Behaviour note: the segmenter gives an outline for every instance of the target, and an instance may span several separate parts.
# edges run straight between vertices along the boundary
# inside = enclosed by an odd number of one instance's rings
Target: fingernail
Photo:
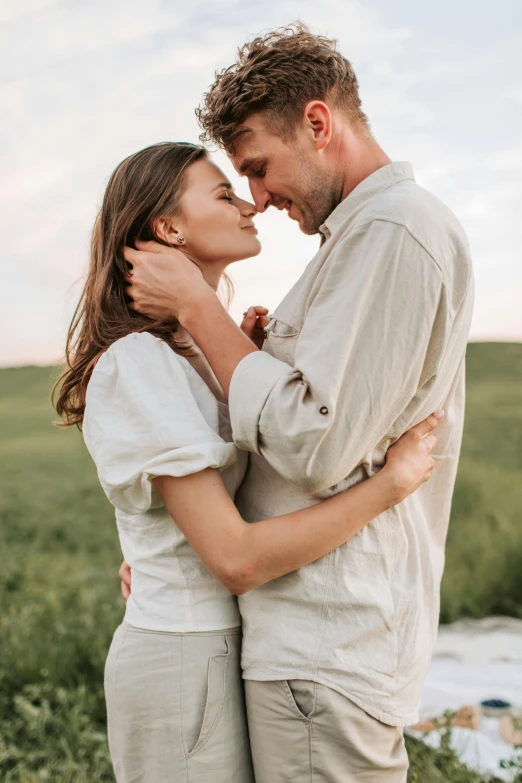
[[[439,410],[435,412],[434,411],[433,415],[437,420],[441,420],[444,416],[444,410]]]
[[[254,308],[252,307],[250,307],[247,312],[247,317],[250,318],[251,318],[254,312]]]

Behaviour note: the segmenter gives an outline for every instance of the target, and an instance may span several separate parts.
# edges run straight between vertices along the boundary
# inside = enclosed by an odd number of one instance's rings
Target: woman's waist
[[[153,634],[169,636],[188,636],[192,638],[215,636],[232,636],[241,635],[242,631],[241,625],[236,625],[229,627],[224,627],[200,630],[167,630],[163,629],[159,630],[142,627],[132,624],[128,620],[126,616],[122,621],[120,628],[125,631],[140,634]]]
[[[132,576],[131,585],[131,594],[127,602],[125,621],[134,627],[153,631],[183,633],[220,630],[239,626],[241,621],[236,597],[224,589],[217,591],[201,585],[200,589],[168,585],[158,586],[154,589],[151,585],[145,586]]]
[[[210,572],[182,534],[171,521],[168,533],[153,528],[149,531],[123,529],[119,526],[120,543],[124,559],[131,569],[133,583],[143,591],[197,591],[225,593],[230,594]]]
[[[209,572],[196,555],[194,561],[180,561],[174,557],[166,558],[159,562],[124,552],[124,557],[131,570],[131,581],[132,591],[135,597],[143,601],[165,605],[174,601],[179,605],[185,604],[195,606],[211,603],[235,601],[235,597]]]

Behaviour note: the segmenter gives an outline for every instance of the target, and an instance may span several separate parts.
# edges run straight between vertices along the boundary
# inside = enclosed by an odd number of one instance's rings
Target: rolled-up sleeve
[[[138,514],[163,504],[151,484],[153,478],[164,475],[184,476],[209,468],[223,469],[238,459],[235,444],[225,442],[208,424],[197,405],[180,358],[163,342],[147,333],[130,335],[114,344],[99,360],[89,383],[83,433],[87,447],[95,462],[102,487],[112,504],[128,514]]]
[[[429,375],[429,343],[435,330],[443,340],[449,316],[441,271],[430,253],[401,225],[387,220],[375,219],[338,242],[319,273],[309,301],[303,328],[297,338],[293,367],[265,352],[250,354],[241,361],[233,375],[230,391],[230,409],[235,442],[239,447],[262,455],[281,476],[312,493],[318,493],[336,484],[346,477],[383,438]]]

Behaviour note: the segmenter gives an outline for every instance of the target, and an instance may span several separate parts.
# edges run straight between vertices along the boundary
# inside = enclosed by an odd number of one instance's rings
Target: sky
[[[236,48],[256,33],[300,19],[316,31],[337,38],[342,53],[352,61],[359,79],[361,98],[376,139],[392,159],[412,162],[418,182],[447,203],[460,219],[468,235],[475,265],[476,303],[471,339],[522,340],[522,3],[518,0],[437,0],[262,0],[0,0],[0,366],[60,361],[67,327],[80,292],[88,260],[89,235],[109,174],[125,156],[149,144],[166,140],[197,142],[199,133],[194,111],[217,70],[233,62]],[[256,218],[264,250],[259,257],[236,264],[230,272],[237,290],[231,312],[236,319],[251,304],[262,304],[273,310],[317,251],[317,237],[305,237],[286,215],[271,209]],[[213,156],[245,198],[249,195],[247,181],[238,178],[222,152]]]

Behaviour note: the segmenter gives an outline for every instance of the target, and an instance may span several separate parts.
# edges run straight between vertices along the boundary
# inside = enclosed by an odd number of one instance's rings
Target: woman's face
[[[198,262],[207,266],[219,264],[223,268],[230,263],[257,255],[261,249],[253,219],[257,212],[254,205],[239,198],[234,192],[227,178],[219,168],[207,159],[202,159],[191,165],[187,173],[186,189],[181,199],[181,214],[169,221],[177,236],[184,236],[184,245],[176,245],[173,236],[168,239]]]

